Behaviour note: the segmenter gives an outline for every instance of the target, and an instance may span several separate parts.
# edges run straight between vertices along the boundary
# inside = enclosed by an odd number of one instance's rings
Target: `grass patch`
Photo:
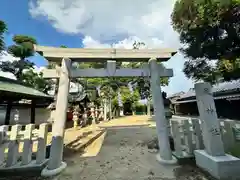
[[[228,154],[229,154],[236,157],[240,158],[240,142],[237,142],[234,147],[229,150]]]

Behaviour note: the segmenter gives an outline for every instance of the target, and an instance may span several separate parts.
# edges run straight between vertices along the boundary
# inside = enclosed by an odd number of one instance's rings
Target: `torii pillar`
[[[163,66],[161,64],[157,64],[157,60],[153,58],[149,60],[149,64],[151,80],[151,88],[153,100],[154,112],[155,116],[154,116],[156,123],[156,127],[158,139],[159,148],[160,152],[157,156],[157,160],[161,163],[166,164],[173,164],[177,163],[177,160],[172,156],[172,152],[170,148],[169,137],[169,132],[168,123],[165,114],[164,105],[162,96],[160,80],[160,76],[159,72],[164,70]]]
[[[66,168],[67,164],[66,163],[62,161],[62,157],[64,144],[64,135],[67,112],[68,104],[68,98],[70,82],[70,72],[69,72],[71,65],[71,60],[66,58],[62,59],[62,64],[60,72],[60,77],[58,90],[56,106],[56,112],[54,117],[54,121],[52,129],[52,141],[49,161],[47,167],[42,171],[41,175],[44,176],[50,176],[55,175],[62,171],[62,170]]]

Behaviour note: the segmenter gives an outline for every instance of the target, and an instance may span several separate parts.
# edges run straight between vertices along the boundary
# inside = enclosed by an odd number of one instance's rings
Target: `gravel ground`
[[[74,156],[71,158],[67,159],[68,167],[64,173],[54,179],[55,180],[63,180],[68,179],[75,180],[90,180],[94,179],[99,180],[172,180],[212,180],[212,178],[206,175],[195,166],[163,166],[156,161],[156,154],[157,150],[147,148],[149,140],[154,139],[156,129],[147,127],[137,127],[135,128],[111,128],[107,130],[107,134],[104,140],[102,148],[97,156],[85,158],[78,156]]]
[[[175,179],[173,171],[175,167],[167,167],[162,166],[157,162],[155,157],[156,155],[153,151],[149,152],[148,148],[145,145],[147,141],[153,137],[155,132],[152,128],[146,127],[136,127],[134,128],[116,128],[107,130],[107,134],[104,140],[101,150],[97,156],[93,157],[84,158],[79,156],[74,156],[65,160],[69,165],[65,172],[60,175],[61,176],[55,178],[55,180],[63,180],[67,179],[80,180],[90,180],[94,179],[99,180],[130,180],[153,179],[161,179],[166,180]]]

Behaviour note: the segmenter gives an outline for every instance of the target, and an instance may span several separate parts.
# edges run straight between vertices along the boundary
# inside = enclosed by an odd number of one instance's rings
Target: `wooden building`
[[[35,124],[36,114],[36,109],[39,111],[43,110],[53,101],[53,97],[43,93],[37,90],[27,86],[25,86],[16,80],[11,79],[3,77],[0,77],[0,116],[1,124],[10,125],[8,124],[13,124],[14,115],[15,115],[13,111],[17,111],[16,112],[20,118],[27,119],[28,117],[30,122],[22,122],[25,123],[31,123]],[[37,113],[39,114],[44,115],[40,112]],[[42,121],[47,121],[44,119],[42,119]],[[21,123],[21,119],[20,122],[18,123]],[[44,118],[44,116],[41,117]],[[31,116],[29,117],[26,116]]]
[[[240,108],[240,80],[237,80],[229,82],[225,82],[214,85],[212,90],[213,92],[216,108],[218,116],[221,118],[240,119],[239,106]],[[189,115],[198,116],[198,110],[196,100],[195,91],[192,87],[187,93],[182,94],[174,101],[172,101],[172,106],[175,110],[175,114],[184,115]]]

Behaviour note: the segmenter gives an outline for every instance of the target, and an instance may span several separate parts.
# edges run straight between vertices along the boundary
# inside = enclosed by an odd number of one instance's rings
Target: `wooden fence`
[[[31,167],[35,167],[41,166],[47,162],[46,155],[46,149],[48,133],[48,126],[47,122],[42,124],[41,123],[37,129],[34,124],[30,124],[23,126],[18,124],[11,126],[0,126],[0,130],[1,134],[0,139],[0,169],[26,168]]]
[[[193,157],[194,155],[194,150],[204,149],[204,145],[203,141],[202,130],[201,122],[199,119],[195,118],[192,118],[188,119],[172,119],[171,122],[171,132],[174,142],[175,151],[174,153],[177,157],[181,158],[182,157]],[[232,148],[233,148],[236,142],[240,140],[240,130],[239,125],[240,125],[238,121],[230,120],[225,120],[220,123],[221,124],[221,128],[222,138],[224,144],[225,152],[227,152]]]

